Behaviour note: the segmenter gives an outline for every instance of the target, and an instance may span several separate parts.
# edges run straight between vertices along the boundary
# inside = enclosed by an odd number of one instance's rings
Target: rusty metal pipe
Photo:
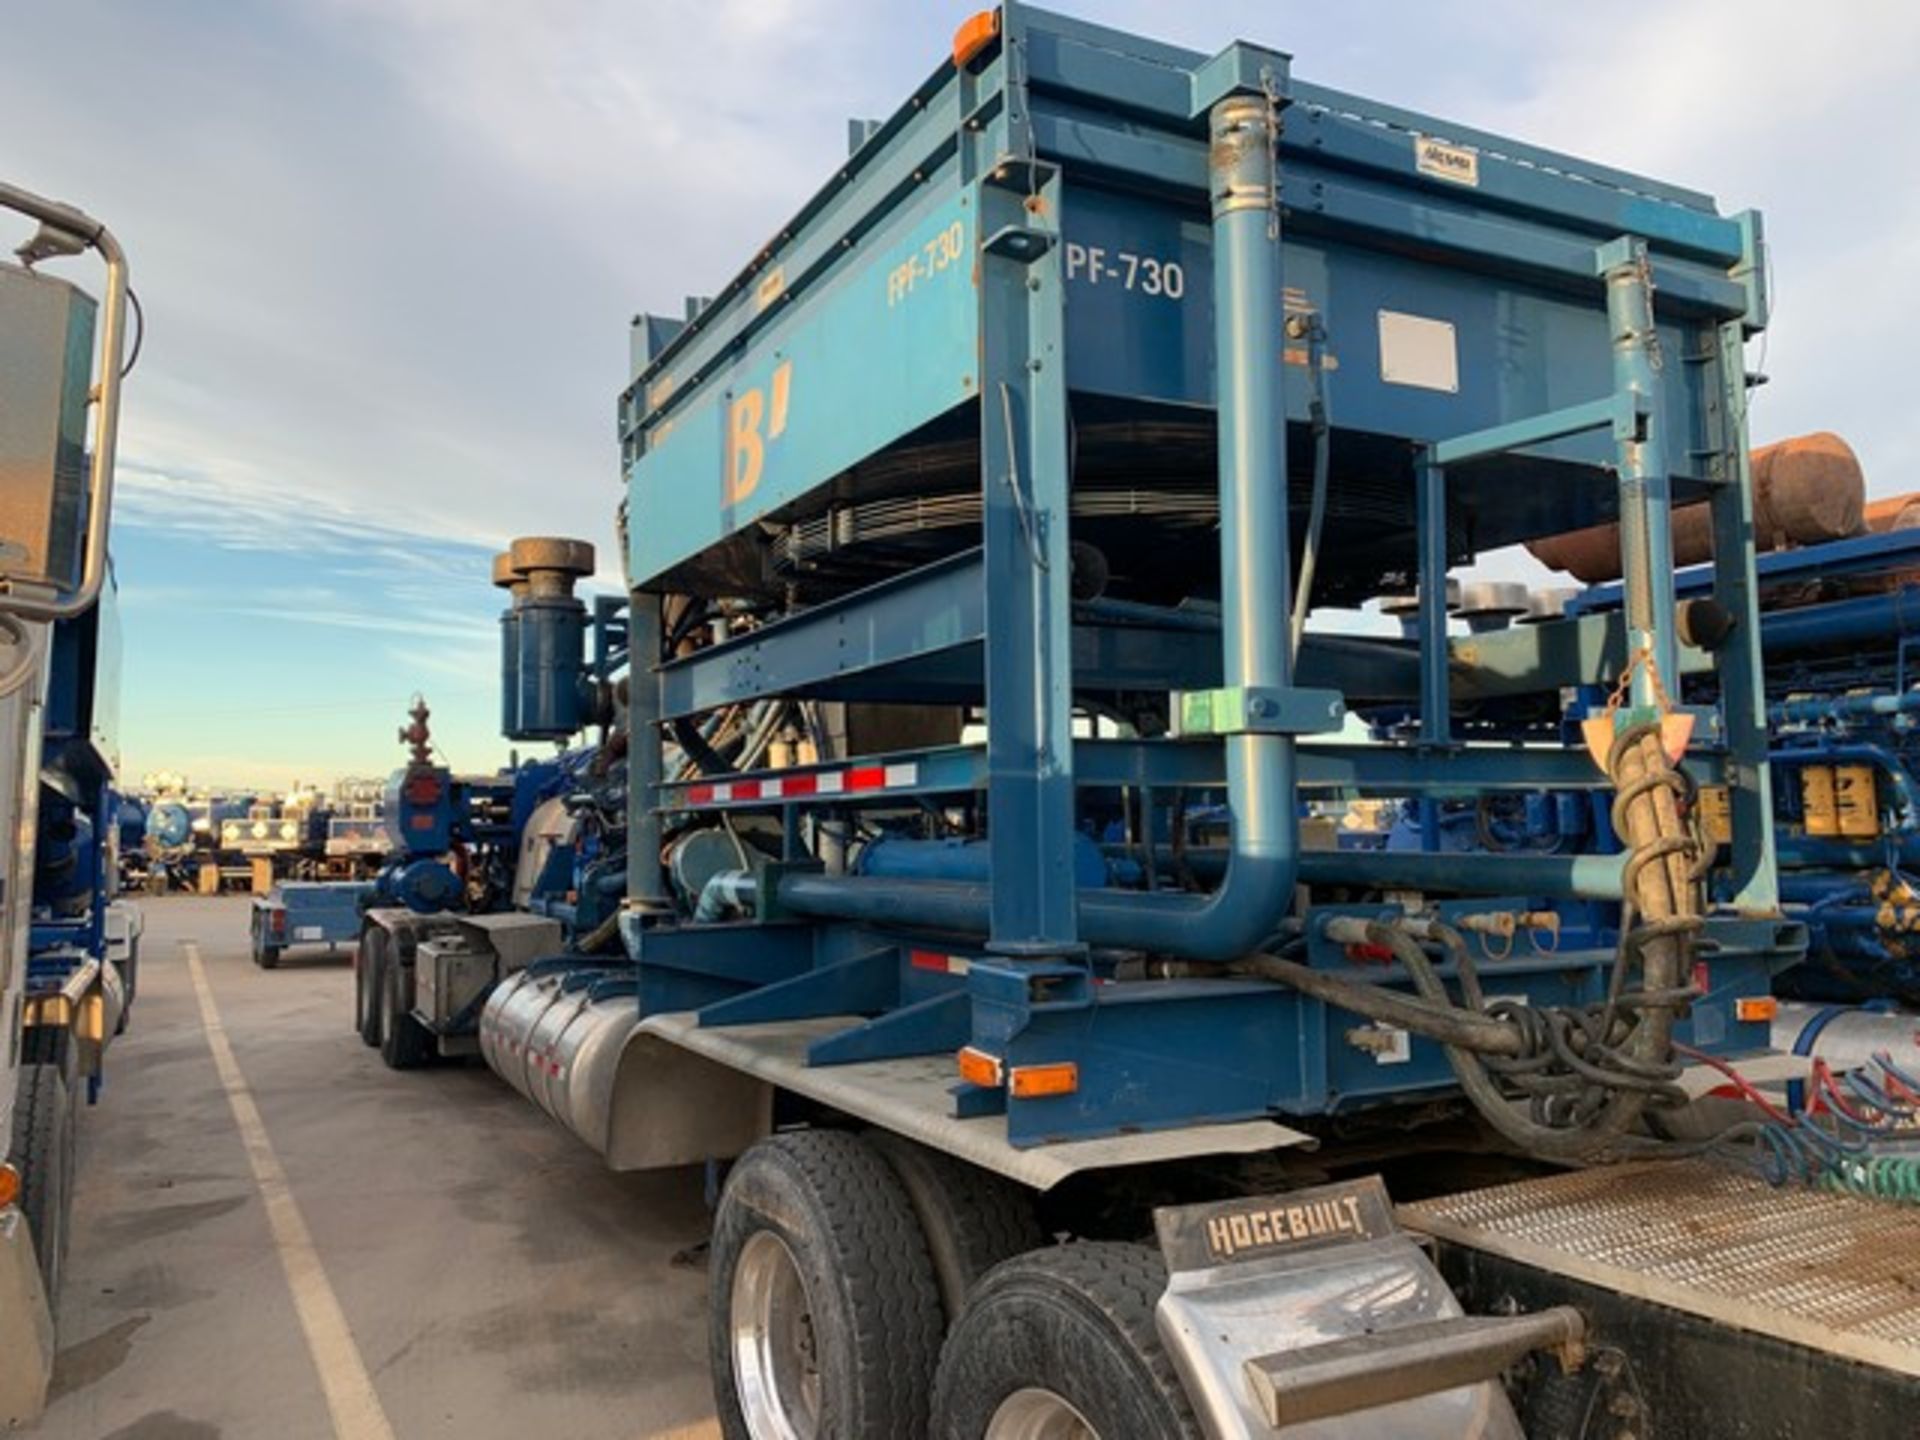
[[[1756,449],[1751,454],[1754,495],[1755,550],[1765,553],[1785,546],[1817,543],[1862,534],[1867,524],[1864,473],[1857,457],[1841,436],[1819,431]],[[1606,524],[1528,542],[1528,550],[1541,562],[1591,585],[1620,578],[1621,539],[1618,524]],[[1705,500],[1674,507],[1672,515],[1673,561],[1679,567],[1708,562],[1713,556],[1711,515]]]

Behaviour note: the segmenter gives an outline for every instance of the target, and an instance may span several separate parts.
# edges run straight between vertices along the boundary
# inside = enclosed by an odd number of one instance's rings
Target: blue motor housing
[[[429,858],[399,862],[384,869],[377,882],[376,895],[378,903],[390,905],[397,904],[421,914],[437,913],[457,907],[463,895],[463,885],[457,874],[443,861]]]
[[[531,598],[515,611],[509,638],[517,642],[518,653],[511,678],[503,674],[503,681],[517,682],[518,703],[510,738],[524,740],[548,739],[563,740],[583,729],[586,722],[585,665],[586,610],[576,598]]]
[[[552,538],[521,538],[494,561],[494,584],[510,592],[511,603],[501,617],[502,731],[510,740],[567,740],[591,722],[592,695],[586,676],[587,607],[572,593],[576,581],[594,570],[594,549],[584,542]]]

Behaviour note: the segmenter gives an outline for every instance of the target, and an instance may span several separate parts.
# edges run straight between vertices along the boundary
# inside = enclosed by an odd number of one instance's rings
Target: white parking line
[[[191,940],[182,943],[210,1049],[250,1163],[311,1358],[319,1377],[337,1440],[394,1440],[394,1435],[299,1208],[227,1038],[197,946]]]

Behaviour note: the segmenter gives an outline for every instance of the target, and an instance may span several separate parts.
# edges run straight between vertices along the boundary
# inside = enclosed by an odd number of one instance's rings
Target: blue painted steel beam
[[[990,950],[1027,957],[1076,952],[1072,850],[1075,823],[1072,763],[1071,561],[1068,548],[1070,470],[1064,344],[1064,278],[1056,219],[1061,201],[1058,177],[1008,168],[1002,182],[978,187],[980,227],[981,431],[988,784],[992,885]],[[1025,91],[1010,83],[1006,120],[1017,129],[1012,154],[1031,154],[1031,145],[1019,143],[1027,121]],[[1016,29],[1004,41],[1019,46]]]
[[[1440,195],[1424,195],[1415,203],[1403,191],[1404,171],[1395,177],[1399,184],[1361,179],[1317,163],[1310,155],[1291,164],[1281,195],[1301,236],[1362,238],[1444,253],[1452,260],[1475,268],[1513,267],[1563,283],[1591,278],[1592,240],[1511,215],[1463,208]],[[1050,113],[1043,108],[1035,126],[1042,156],[1061,162],[1075,174],[1173,189],[1197,188],[1205,167],[1204,148],[1141,134],[1125,121]],[[1664,309],[1709,316],[1740,315],[1747,305],[1746,291],[1717,270],[1663,256],[1652,265]],[[1410,140],[1405,169],[1412,166]]]
[[[1605,790],[1609,784],[1584,751],[1545,746],[1461,745],[1436,760],[1408,746],[1304,741],[1295,746],[1300,790],[1383,797],[1426,794],[1444,798],[1469,797],[1487,792],[1526,793],[1547,790]],[[750,797],[688,799],[690,790],[711,790],[712,781],[674,782],[660,789],[663,810],[769,810],[788,804],[897,806],[906,801],[979,792],[986,788],[988,768],[984,746],[952,746],[929,750],[894,752],[849,762],[743,773],[731,779],[754,792]],[[1152,787],[1223,790],[1226,782],[1223,748],[1218,740],[1076,740],[1073,769],[1075,785],[1083,790]],[[912,766],[914,780],[864,792],[797,790],[795,799],[777,796],[771,788],[784,779],[810,784],[825,774],[843,774],[853,765],[903,774]],[[1695,753],[1688,756],[1683,768],[1700,784],[1724,784],[1723,763],[1714,756]]]
[[[980,642],[987,629],[986,565],[980,550],[968,550],[765,626],[756,631],[666,663],[658,668],[664,718],[680,718],[738,701],[801,692],[819,683]]]
[[[1412,136],[1431,136],[1478,151],[1483,161],[1474,199],[1484,204],[1520,207],[1547,204],[1557,211],[1580,215],[1602,235],[1664,220],[1654,237],[1726,265],[1739,256],[1739,238],[1734,226],[1713,213],[1711,196],[1345,92],[1294,80],[1289,84],[1298,122],[1283,139],[1282,160],[1289,169],[1303,161],[1325,158],[1351,168],[1397,174],[1407,170]],[[1187,75],[1207,64],[1207,56],[1093,24],[1028,8],[1024,11],[1033,42],[1032,79],[1036,89],[1086,106],[1147,116],[1172,129],[1187,117]]]
[[[1763,583],[1893,572],[1920,567],[1920,528],[1847,538],[1756,556],[1754,563],[1756,582]],[[1568,601],[1568,614],[1595,612],[1620,605],[1621,587],[1616,583],[1591,587]],[[1675,576],[1676,593],[1684,598],[1710,593],[1716,585],[1715,566],[1707,564],[1682,569]]]
[[[1416,501],[1418,517],[1418,566],[1419,582],[1417,623],[1421,678],[1419,743],[1430,750],[1444,749],[1451,741],[1449,653],[1447,634],[1446,581],[1448,565],[1449,531],[1447,523],[1446,472],[1429,447],[1416,461]]]
[[[1610,429],[1616,440],[1636,439],[1645,416],[1633,392],[1618,392],[1612,396],[1531,417],[1481,431],[1436,442],[1428,448],[1434,464],[1450,466],[1526,448],[1604,428]]]

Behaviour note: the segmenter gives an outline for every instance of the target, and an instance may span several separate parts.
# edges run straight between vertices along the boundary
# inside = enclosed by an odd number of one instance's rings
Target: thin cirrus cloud
[[[843,157],[845,117],[886,115],[937,62],[953,29],[981,0],[901,6],[888,0],[566,0],[508,8],[451,0],[305,0],[223,7],[66,0],[10,15],[0,131],[13,137],[6,178],[79,202],[112,224],[126,243],[151,328],[125,407],[119,568],[127,604],[127,753],[158,769],[180,756],[229,757],[232,775],[380,771],[392,762],[390,713],[422,687],[466,766],[501,758],[489,655],[500,598],[487,584],[488,555],[516,533],[578,534],[600,547],[602,582],[616,582],[614,400],[627,375],[626,319],[716,291]],[[1293,52],[1301,76],[1695,186],[1768,213],[1779,307],[1753,420],[1761,440],[1823,426],[1849,435],[1883,494],[1920,466],[1920,417],[1893,389],[1905,374],[1904,318],[1920,311],[1920,196],[1909,148],[1846,141],[1906,132],[1905,98],[1920,84],[1920,7],[1705,0],[1683,7],[1628,0],[1609,12],[1609,34],[1633,36],[1627,65],[1581,9],[1499,0],[1442,14],[1407,0],[1338,8],[1294,0],[1074,0],[1061,8],[1208,52],[1239,36]]]

